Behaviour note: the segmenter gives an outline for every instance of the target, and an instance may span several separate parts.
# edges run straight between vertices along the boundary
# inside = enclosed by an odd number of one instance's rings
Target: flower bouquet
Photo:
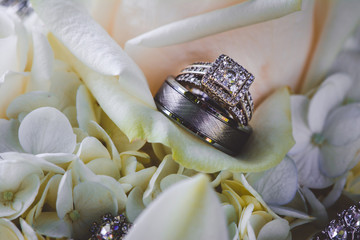
[[[82,1],[78,0],[0,0],[0,239],[124,239],[128,240],[149,239],[178,240],[221,239],[355,239],[359,236],[360,210],[356,206],[347,208],[360,200],[360,91],[360,31],[355,29],[360,20],[360,2],[355,0],[300,1],[246,0],[159,1],[137,0]],[[154,97],[167,77],[175,74],[191,63],[198,63],[204,68],[221,54],[226,54],[247,68],[255,78],[252,88],[255,108],[251,122],[252,131],[245,143],[231,142],[240,151],[232,156],[217,149],[211,139],[206,142],[182,128],[158,110]],[[223,71],[226,81],[240,73],[229,72],[229,66]],[[228,91],[237,91],[236,87],[221,82]],[[252,108],[243,108],[249,121]],[[244,69],[233,62],[234,69]],[[235,121],[236,117],[228,117],[226,121]],[[250,104],[249,92],[244,92]]]

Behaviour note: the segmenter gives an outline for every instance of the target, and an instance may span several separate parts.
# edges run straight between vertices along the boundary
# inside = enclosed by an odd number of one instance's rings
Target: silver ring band
[[[241,148],[245,143],[250,135],[252,130],[249,126],[240,126],[229,116],[217,106],[211,102],[206,101],[202,96],[192,92],[183,86],[172,77],[168,77],[154,98],[158,109],[168,117],[206,142],[222,151],[231,155],[235,155],[238,154]]]

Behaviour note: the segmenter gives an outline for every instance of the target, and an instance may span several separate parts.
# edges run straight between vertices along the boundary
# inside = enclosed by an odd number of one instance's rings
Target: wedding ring
[[[248,125],[252,117],[254,108],[253,100],[249,90],[250,85],[254,82],[254,76],[228,56],[224,55],[220,55],[213,63],[203,62],[194,63],[188,66],[184,69],[181,72],[175,79],[185,85],[198,88],[203,91],[216,101],[232,115],[234,119],[236,119],[240,125],[244,126]]]
[[[246,142],[252,131],[251,127],[247,126],[240,126],[224,108],[202,91],[197,88],[186,87],[181,84],[172,77],[170,75],[166,80],[156,95],[154,99],[158,109],[169,118],[178,124],[208,143],[222,151],[229,154],[234,155],[238,154],[242,147]]]

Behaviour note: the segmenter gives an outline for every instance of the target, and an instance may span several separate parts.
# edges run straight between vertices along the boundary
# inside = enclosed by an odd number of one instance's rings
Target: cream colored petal
[[[42,158],[41,155],[37,156],[30,154],[14,152],[8,152],[4,153],[0,153],[1,158],[5,160],[11,160],[9,161],[16,160],[14,161],[24,162],[24,164],[29,164],[35,167],[47,172],[60,173],[64,173],[65,171],[60,167],[56,165],[50,161],[48,161],[47,156],[43,155],[46,158]]]
[[[286,220],[282,219],[276,219],[272,221],[263,226],[259,233],[258,238],[258,240],[271,240],[275,239],[280,240],[287,240],[290,233],[290,228],[289,224]]]
[[[33,59],[31,71],[32,75],[31,80],[27,87],[27,91],[48,91],[50,87],[50,78],[53,73],[54,55],[50,45],[46,37],[43,33],[36,31],[32,31],[33,53]]]
[[[35,231],[34,230],[24,219],[20,218],[20,224],[21,228],[26,240],[42,240],[42,238],[38,238],[38,237]]]
[[[44,159],[49,162],[55,164],[61,164],[68,163],[76,159],[77,156],[73,154],[65,153],[44,153],[42,154],[37,154],[36,156],[40,158]]]
[[[24,237],[14,223],[13,223],[9,220],[4,218],[0,218],[0,226],[1,238],[8,240],[24,240]]]
[[[17,97],[25,92],[27,81],[28,83],[28,77],[26,74],[11,72],[7,72],[2,75],[0,75],[0,118],[7,118],[6,112],[8,107],[13,100]]]
[[[76,137],[68,120],[61,112],[54,108],[48,107],[43,107],[35,110],[28,114],[21,123],[19,129],[19,141],[23,148],[26,152],[35,154],[44,153],[71,153],[74,151],[76,143]]]
[[[251,195],[255,197],[258,202],[265,208],[267,212],[271,214],[275,219],[280,217],[278,216],[277,216],[265,202],[260,195],[256,191],[247,181],[244,175],[240,173],[236,173],[235,175],[234,173],[234,179],[242,183],[245,189],[251,193]]]
[[[31,175],[36,175],[42,178],[43,174],[39,167],[21,160],[13,159],[15,160],[0,160],[0,192],[7,191],[11,191],[16,192],[20,186],[23,182],[25,178]]]
[[[82,84],[78,89],[76,97],[77,121],[78,120],[79,127],[85,131],[88,131],[88,126],[90,121],[94,121],[97,122],[98,120],[95,108],[96,102],[96,101],[88,91],[86,87]]]
[[[140,45],[150,47],[161,47],[186,42],[237,28],[246,26],[281,17],[301,9],[301,1],[296,0],[285,2],[254,0],[256,1],[248,1],[232,6],[199,15],[165,25],[130,40],[126,44],[126,48],[130,48],[134,45]]]
[[[40,180],[38,175],[34,174],[32,174],[23,179],[23,182],[22,182],[14,195],[14,197],[13,201],[11,205],[12,207],[17,206],[21,206],[21,209],[14,214],[10,216],[8,216],[8,219],[12,220],[17,218],[22,214],[28,209],[35,199],[36,195],[37,196],[40,185]]]
[[[184,240],[197,239],[195,240],[208,239],[228,239],[227,229],[225,216],[220,203],[214,191],[211,187],[206,176],[200,175],[191,179],[185,180],[178,183],[169,188],[161,195],[149,206],[144,210],[134,223],[133,227],[125,238],[126,240],[141,239],[155,239],[164,240],[171,239],[175,240],[179,239]],[[151,228],[148,227],[149,222],[153,223]]]
[[[136,151],[143,147],[146,141],[141,139],[133,139],[131,142],[127,137],[113,122],[106,114],[102,114],[101,119],[101,124],[100,124],[109,135],[113,141],[116,147],[120,154],[121,153],[127,151]]]
[[[43,212],[36,220],[34,223],[34,227],[37,232],[44,235],[56,238],[61,238],[63,237],[70,238],[72,233],[72,225],[69,223],[62,220],[57,216],[56,212]]]
[[[171,186],[176,183],[189,178],[189,177],[179,174],[171,174],[167,176],[160,181],[160,187],[161,191],[164,191]]]
[[[63,44],[70,49],[71,52],[89,67],[102,74],[109,75],[120,75],[120,83],[126,81],[132,80],[132,84],[123,83],[123,87],[134,96],[147,103],[153,104],[151,93],[147,88],[139,88],[147,82],[137,65],[123,51],[119,45],[107,34],[105,30],[92,19],[80,6],[73,2],[68,0],[64,1],[54,0],[49,1],[35,0],[32,2],[35,10],[46,25]]]
[[[128,197],[128,201],[126,203],[126,215],[128,218],[130,222],[134,222],[136,219],[141,213],[145,208],[145,206],[142,200],[143,198],[143,190],[139,187],[135,187],[130,193]]]
[[[146,206],[152,202],[156,196],[160,194],[161,190],[160,187],[160,183],[162,179],[170,174],[175,173],[176,173],[179,167],[179,165],[172,159],[170,155],[167,155],[163,160],[150,180],[149,184],[145,192],[144,193],[143,199],[144,203]]]
[[[73,203],[73,191],[72,176],[71,171],[73,170],[68,170],[63,176],[59,184],[57,196],[56,205],[57,214],[60,219],[64,219],[67,213],[71,212],[74,208]]]
[[[115,145],[114,144],[110,137],[102,127],[97,123],[93,121],[92,121],[89,123],[88,134],[91,136],[96,138],[102,142],[108,150],[108,151],[111,155],[111,158],[116,162],[120,160],[120,157]]]
[[[99,158],[92,160],[85,165],[96,174],[99,175],[104,175],[109,176],[117,180],[118,179],[120,178],[120,173],[117,167],[114,162],[111,159],[107,158]]]
[[[319,23],[324,21],[324,25],[319,24],[320,29],[315,27],[315,33],[318,33],[315,51],[312,55],[309,69],[302,87],[302,91],[304,93],[317,86],[322,82],[327,73],[348,36],[354,31],[360,20],[360,15],[357,14],[360,6],[360,2],[356,0],[342,1],[335,1],[331,0],[325,4],[318,2],[319,12],[323,11],[327,12],[323,16],[319,15]]]
[[[304,219],[310,221],[314,220],[314,218],[306,213],[299,211],[295,209],[290,208],[282,206],[271,206],[271,209],[276,213],[280,215],[285,216],[292,217],[298,219]]]
[[[76,95],[78,88],[79,87],[81,83],[78,77],[75,73],[70,70],[66,69],[55,69],[53,74],[51,78],[51,83],[49,91],[58,97],[58,99],[61,99],[60,108],[61,109],[63,109],[70,106],[75,106],[76,104]]]
[[[33,91],[35,92],[29,92],[22,95],[21,95],[12,101],[7,109],[7,116],[10,118],[16,118],[18,117],[20,113],[26,113],[26,114],[38,108],[43,107],[51,107],[58,108],[60,104],[60,100],[53,94],[49,92],[37,91]]]
[[[132,186],[141,188],[144,192],[145,191],[148,185],[151,178],[154,174],[155,173],[157,168],[155,166],[151,166],[153,167],[146,168],[142,170],[136,172],[132,174],[124,176],[119,179],[119,182],[122,184],[129,184]]]
[[[249,204],[249,205],[245,207],[241,213],[241,214],[238,226],[240,233],[241,238],[245,236],[246,232],[246,227],[254,209],[254,205],[253,204]]]
[[[92,160],[98,158],[111,158],[110,154],[106,148],[97,138],[93,137],[87,137],[82,140],[77,155],[84,163],[87,163]]]

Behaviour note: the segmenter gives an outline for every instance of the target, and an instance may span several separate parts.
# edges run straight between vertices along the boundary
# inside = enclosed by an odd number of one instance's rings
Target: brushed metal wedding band
[[[226,111],[204,93],[195,88],[193,89],[188,89],[182,85],[171,76],[166,79],[166,80],[154,98],[158,109],[168,117],[184,128],[218,149],[230,155],[237,155],[246,142],[252,131],[251,127],[239,125]]]

